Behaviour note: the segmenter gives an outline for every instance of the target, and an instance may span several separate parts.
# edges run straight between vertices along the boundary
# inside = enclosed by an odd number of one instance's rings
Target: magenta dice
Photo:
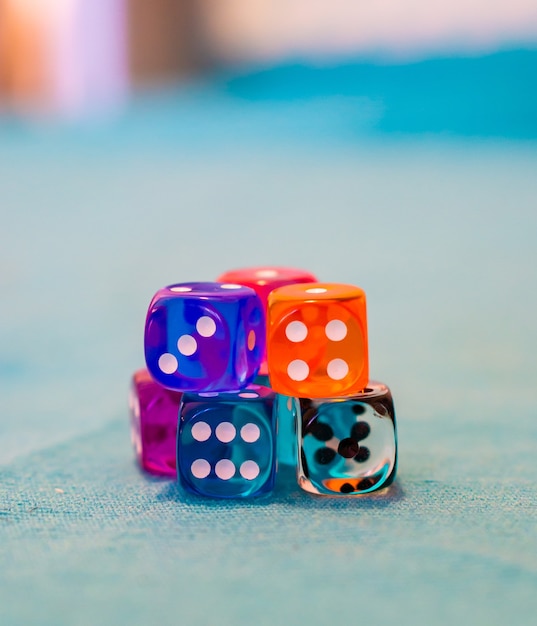
[[[133,373],[129,403],[131,422],[131,434],[137,460],[141,468],[150,473],[172,477],[176,477],[176,443],[179,412],[182,394],[177,392],[166,389],[154,381],[146,369],[141,369]]]
[[[177,284],[160,289],[152,299],[147,315],[145,329],[145,356],[147,367],[152,377],[162,386],[176,391],[217,392],[241,389],[253,381],[259,369],[265,350],[265,318],[262,303],[253,289],[233,283],[213,283],[206,282]]]

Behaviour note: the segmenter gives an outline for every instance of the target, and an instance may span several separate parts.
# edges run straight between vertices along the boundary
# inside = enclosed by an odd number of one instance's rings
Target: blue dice
[[[242,498],[267,494],[273,490],[276,471],[276,409],[275,394],[268,388],[258,385],[251,385],[239,391],[218,393],[214,392],[184,393],[180,412],[177,445],[178,477],[183,487],[190,492],[204,496],[227,498]]]
[[[144,345],[147,368],[154,379],[164,387],[178,391],[221,391],[240,389],[252,382],[259,369],[265,350],[265,320],[261,301],[252,289],[235,284],[205,283],[183,283],[169,286],[158,291],[151,301],[146,319]]]

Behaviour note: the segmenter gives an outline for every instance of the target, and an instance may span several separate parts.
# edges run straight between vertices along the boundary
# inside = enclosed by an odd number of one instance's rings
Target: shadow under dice
[[[298,414],[299,459],[298,478],[299,486],[312,493],[331,495],[360,495],[388,486],[395,479],[397,459],[397,441],[395,415],[391,393],[384,384],[370,382],[367,389],[358,396],[323,400],[296,399]]]
[[[184,394],[180,419],[177,445],[178,473],[181,483],[187,490],[200,495],[225,498],[249,497],[270,493],[274,485],[276,466],[275,445],[276,425],[274,393],[270,390],[253,384],[240,392]]]
[[[150,303],[145,326],[145,356],[148,369],[155,380],[165,387],[180,391],[219,391],[242,388],[253,380],[259,368],[265,349],[265,330],[264,313],[260,300],[253,290],[236,284],[202,283],[184,283],[160,289]]]
[[[141,468],[150,473],[172,477],[176,477],[176,450],[177,428],[179,409],[182,394],[164,388],[153,380],[146,369],[140,369],[133,375],[129,402],[131,422],[131,436],[137,459]]]

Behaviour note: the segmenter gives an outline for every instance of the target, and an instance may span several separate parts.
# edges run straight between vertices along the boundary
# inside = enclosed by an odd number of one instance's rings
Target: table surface
[[[537,608],[537,389],[537,210],[537,53],[516,51],[472,59],[449,59],[395,66],[356,63],[334,68],[289,66],[227,76],[164,93],[138,96],[127,110],[112,118],[53,127],[6,120],[0,123],[0,619],[2,625],[186,624],[365,623],[501,625],[531,623]],[[130,448],[126,398],[130,374],[142,364],[142,329],[148,301],[157,288],[175,281],[212,279],[228,267],[278,263],[307,268],[324,280],[359,284],[367,291],[372,375],[392,387],[398,416],[400,459],[398,479],[389,491],[358,499],[315,498],[298,490],[292,472],[282,470],[271,498],[233,503],[201,499],[182,493],[174,483],[140,474]]]

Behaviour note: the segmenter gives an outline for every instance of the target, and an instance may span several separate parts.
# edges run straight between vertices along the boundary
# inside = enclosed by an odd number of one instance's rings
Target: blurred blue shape
[[[383,64],[357,59],[338,65],[319,67],[301,64],[290,64],[267,68],[253,68],[223,72],[163,90],[136,94],[123,112],[105,119],[80,121],[75,124],[56,125],[52,133],[39,131],[22,120],[8,117],[0,118],[0,149],[11,144],[36,146],[36,138],[43,140],[47,151],[51,150],[50,137],[57,148],[70,144],[77,147],[94,143],[116,146],[122,145],[194,150],[261,142],[271,145],[299,141],[356,143],[367,137],[374,139],[406,135],[414,137],[427,134],[469,138],[502,138],[520,140],[536,140],[537,134],[537,49],[493,53],[484,57],[434,59],[404,64]]]
[[[382,112],[375,125],[376,129],[390,133],[446,133],[463,136],[533,139],[537,137],[537,50],[518,50],[502,52],[475,58],[460,57],[433,59],[406,64],[386,64],[358,61],[330,67],[316,67],[298,64],[291,64],[255,71],[228,79],[225,86],[230,94],[239,98],[255,101],[300,101],[339,96],[357,98],[366,97],[380,105]]]

